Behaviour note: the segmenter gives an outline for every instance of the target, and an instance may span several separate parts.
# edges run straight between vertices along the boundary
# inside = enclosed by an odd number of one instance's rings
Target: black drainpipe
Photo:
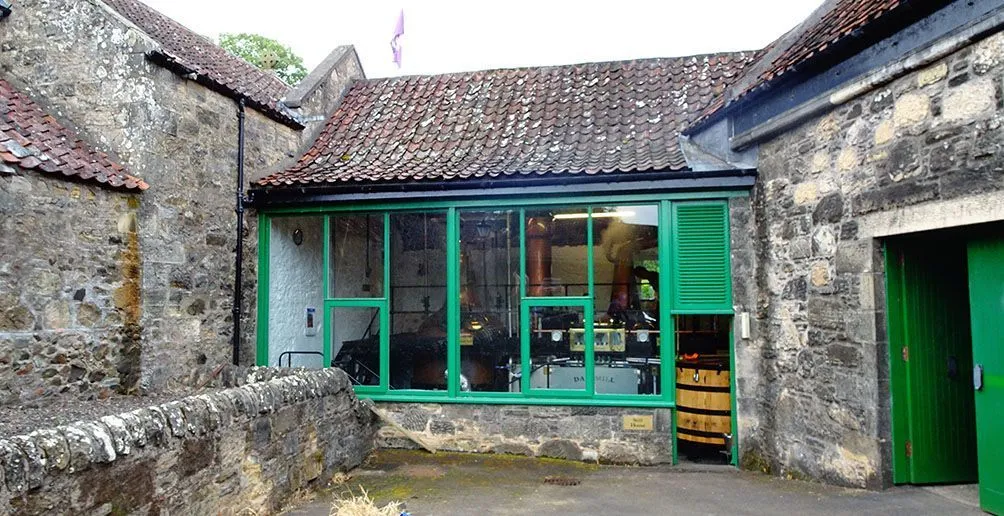
[[[234,295],[232,311],[233,323],[232,348],[232,361],[234,365],[239,365],[241,339],[242,287],[243,249],[244,235],[244,208],[245,200],[243,192],[244,180],[244,136],[245,100],[242,96],[238,101],[237,117],[238,121],[237,176],[235,211],[237,215],[237,242],[235,252],[235,268]]]

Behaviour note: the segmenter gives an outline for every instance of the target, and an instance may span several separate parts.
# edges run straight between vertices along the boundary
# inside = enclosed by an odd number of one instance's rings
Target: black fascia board
[[[306,206],[339,202],[412,201],[436,199],[460,200],[528,196],[548,197],[574,195],[590,195],[698,191],[748,190],[753,187],[757,176],[756,169],[730,169],[715,171],[663,171],[585,175],[556,174],[551,177],[521,178],[504,177],[495,179],[424,182],[384,183],[358,183],[270,187],[257,186],[250,189],[248,197],[251,205],[258,209],[295,206]]]

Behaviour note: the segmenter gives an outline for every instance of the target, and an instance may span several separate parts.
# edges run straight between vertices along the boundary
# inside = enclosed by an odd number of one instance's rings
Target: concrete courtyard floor
[[[390,501],[401,501],[413,516],[440,515],[503,515],[522,514],[545,515],[623,515],[631,514],[696,515],[790,514],[801,515],[918,515],[922,514],[943,515],[982,514],[977,508],[923,488],[899,487],[880,492],[846,489],[738,471],[730,467],[683,464],[673,467],[637,467],[603,466],[566,461],[502,455],[482,455],[391,450],[382,450],[375,453],[342,484],[335,486],[315,499],[285,513],[291,516],[327,516],[334,498],[365,490],[380,506]],[[555,485],[544,482],[549,478],[553,481],[578,480],[578,485]]]

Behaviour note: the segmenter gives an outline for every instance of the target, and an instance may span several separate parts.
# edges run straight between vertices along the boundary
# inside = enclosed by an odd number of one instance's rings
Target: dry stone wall
[[[998,33],[925,68],[863,95],[760,146],[760,178],[751,198],[756,269],[756,339],[738,342],[740,435],[743,461],[747,467],[805,476],[855,487],[879,487],[891,482],[888,359],[883,266],[880,235],[911,209],[914,227],[959,224],[966,213],[950,217],[941,211],[969,205],[1004,206],[1004,35]]]
[[[38,431],[0,441],[0,514],[205,514],[272,513],[298,489],[323,487],[335,473],[357,467],[371,450],[374,429],[371,412],[357,400],[346,375],[338,369],[298,372],[257,369],[249,371],[229,370],[223,375],[245,385],[108,417]]]

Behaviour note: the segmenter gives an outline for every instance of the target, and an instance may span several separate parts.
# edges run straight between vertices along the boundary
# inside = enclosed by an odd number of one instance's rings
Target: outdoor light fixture
[[[10,0],[0,0],[0,20],[10,15],[12,10],[12,5]]]
[[[293,241],[295,245],[300,246],[303,242],[304,235],[302,229],[298,228],[293,231],[292,236]]]
[[[637,214],[632,211],[617,211],[613,212],[602,212],[589,214],[587,213],[568,213],[556,214],[552,217],[555,220],[582,219],[591,218],[611,218],[615,217],[628,218],[633,217]]]

